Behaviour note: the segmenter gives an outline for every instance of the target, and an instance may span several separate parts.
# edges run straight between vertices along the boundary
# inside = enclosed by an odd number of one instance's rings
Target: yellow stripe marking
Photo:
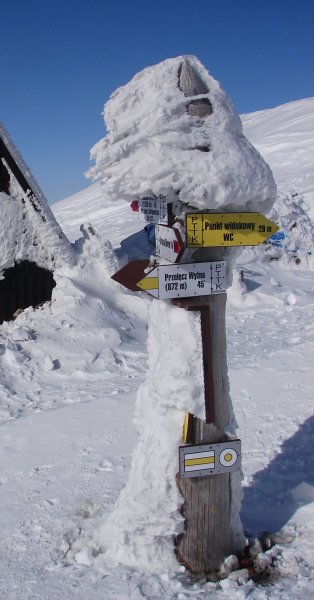
[[[192,466],[202,464],[214,464],[215,462],[215,458],[214,456],[211,456],[207,457],[191,459],[185,459],[185,467],[190,466]]]
[[[183,442],[186,443],[187,437],[188,432],[189,418],[190,413],[188,412],[187,411],[184,418],[183,429]]]
[[[139,287],[144,290],[159,289],[159,278],[157,277],[145,277],[136,284]]]

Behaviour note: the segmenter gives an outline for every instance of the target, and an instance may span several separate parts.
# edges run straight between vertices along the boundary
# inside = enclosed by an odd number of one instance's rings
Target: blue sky
[[[139,71],[147,66],[181,54],[194,54],[201,60],[211,74],[221,82],[239,113],[252,112],[314,95],[314,2],[310,0],[152,0],[2,0],[0,7],[0,119],[8,130],[50,202],[66,197],[89,185],[83,174],[90,167],[89,150],[105,133],[102,115],[103,105],[116,88],[126,83]]]

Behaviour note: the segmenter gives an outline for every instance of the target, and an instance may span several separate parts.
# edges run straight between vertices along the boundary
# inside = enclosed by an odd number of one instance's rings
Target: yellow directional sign
[[[266,240],[280,229],[277,225],[259,213],[245,213],[190,213],[186,215],[187,247],[193,248],[200,247],[237,246],[251,246],[260,244]]]

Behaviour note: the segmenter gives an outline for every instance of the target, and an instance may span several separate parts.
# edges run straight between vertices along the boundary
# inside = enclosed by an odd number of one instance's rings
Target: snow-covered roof
[[[271,206],[276,196],[276,186],[270,169],[256,150],[243,135],[241,122],[225,92],[195,56],[179,56],[147,68],[139,73],[126,85],[117,90],[105,105],[104,116],[108,134],[95,145],[91,152],[91,158],[97,162],[89,171],[88,176],[102,181],[106,195],[111,199],[123,198],[128,201],[138,195],[165,194],[170,201],[179,197],[181,202],[201,209],[236,209],[259,210],[262,204],[265,213]],[[180,80],[183,69],[193,73],[200,85],[191,86],[187,94]],[[191,110],[191,105],[200,105],[203,101],[204,111]]]
[[[0,190],[0,272],[14,265],[15,261],[29,260],[36,263],[40,266],[51,270],[63,264],[74,264],[74,251],[69,241],[63,233],[52,212],[43,193],[10,138],[4,127],[0,123],[0,149],[1,171],[3,180]],[[7,188],[7,180],[5,174],[9,174],[9,183]]]

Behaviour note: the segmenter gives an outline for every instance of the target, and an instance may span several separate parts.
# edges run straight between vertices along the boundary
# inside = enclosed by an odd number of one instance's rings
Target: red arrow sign
[[[131,291],[142,291],[136,284],[142,279],[146,276],[145,270],[149,267],[149,260],[147,259],[145,260],[133,260],[128,263],[111,277],[113,279]]]
[[[156,254],[172,262],[178,262],[182,255],[184,248],[184,244],[180,235],[178,229],[158,224],[155,229],[156,241]]]

